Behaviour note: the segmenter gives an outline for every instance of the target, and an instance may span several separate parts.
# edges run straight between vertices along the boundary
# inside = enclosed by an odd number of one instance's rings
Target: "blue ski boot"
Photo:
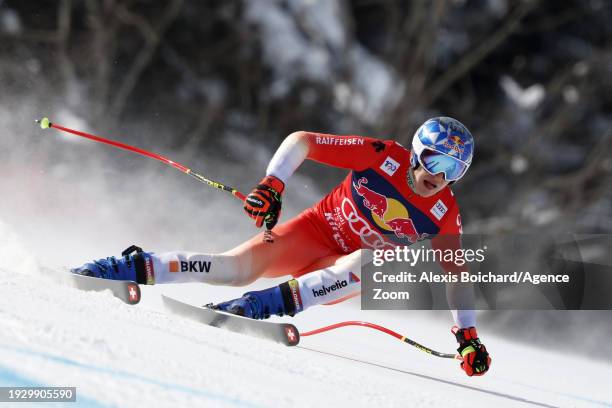
[[[153,262],[150,254],[144,251],[139,247],[133,245],[122,252],[122,258],[118,259],[112,256],[104,259],[95,260],[91,263],[87,263],[80,267],[71,269],[72,273],[104,279],[117,280],[126,280],[133,281],[140,284],[154,284]]]
[[[294,279],[274,287],[259,291],[255,291],[247,292],[240,298],[220,303],[211,308],[254,319],[267,319],[273,314],[280,316],[287,315],[293,316],[297,313],[303,310],[301,298],[299,291],[299,283]]]

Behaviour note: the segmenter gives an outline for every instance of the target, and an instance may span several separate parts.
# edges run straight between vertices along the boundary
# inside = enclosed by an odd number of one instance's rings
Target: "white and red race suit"
[[[436,235],[459,236],[462,232],[460,215],[454,195],[448,186],[432,197],[423,197],[416,194],[408,184],[410,165],[410,151],[394,141],[355,136],[339,136],[315,133],[306,133],[309,147],[307,158],[332,166],[350,169],[351,171],[344,180],[318,203],[306,211],[316,222],[325,238],[333,240],[337,250],[347,253],[363,248],[374,249],[392,248],[398,245],[409,245],[431,237],[434,248],[440,244]],[[449,247],[449,238],[444,238],[444,249]]]

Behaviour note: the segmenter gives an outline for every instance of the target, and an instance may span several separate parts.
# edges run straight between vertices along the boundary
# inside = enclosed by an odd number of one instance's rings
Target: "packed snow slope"
[[[160,297],[162,293],[200,304],[239,295],[245,288],[221,288],[198,284],[143,287],[143,301],[138,306],[128,306],[108,293],[84,292],[57,284],[22,246],[18,237],[4,228],[0,251],[0,386],[17,385],[77,386],[77,402],[65,406],[114,407],[276,407],[280,406],[413,407],[567,407],[612,406],[612,366],[568,355],[528,348],[482,332],[494,360],[490,374],[480,378],[467,378],[453,361],[432,357],[389,336],[363,328],[347,328],[302,339],[301,348],[291,348],[206,326],[165,313]],[[435,349],[451,353],[456,344],[449,332],[450,323],[429,312],[364,312],[350,304],[314,308],[292,319],[302,332],[341,320],[366,320],[387,326]],[[271,281],[262,281],[256,287],[268,286]]]

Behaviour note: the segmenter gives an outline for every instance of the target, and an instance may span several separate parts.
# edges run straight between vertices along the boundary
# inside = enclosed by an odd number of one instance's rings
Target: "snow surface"
[[[381,333],[362,328],[347,328],[302,339],[301,348],[291,348],[202,325],[164,312],[160,297],[161,292],[198,304],[221,300],[242,292],[245,288],[224,288],[195,284],[143,287],[143,301],[138,306],[128,306],[108,293],[85,292],[56,284],[26,249],[20,239],[6,224],[0,224],[2,243],[0,257],[0,386],[22,385],[77,386],[78,401],[64,406],[112,407],[214,407],[218,406],[271,407],[283,406],[418,407],[612,406],[610,386],[612,366],[557,353],[530,349],[481,332],[493,357],[492,370],[486,377],[468,378],[457,368],[457,362],[433,357]],[[451,352],[455,345],[446,323],[432,312],[365,312],[348,303],[334,306],[314,308],[292,320],[303,331],[343,320],[366,320],[385,325],[440,351]],[[266,287],[271,281],[261,281],[255,287]]]

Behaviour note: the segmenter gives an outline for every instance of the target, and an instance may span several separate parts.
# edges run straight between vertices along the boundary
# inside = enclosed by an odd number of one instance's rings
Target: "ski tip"
[[[35,122],[39,124],[41,128],[42,129],[46,129],[50,127],[51,126],[51,122],[50,121],[47,117],[44,117],[40,119],[36,119]]]

